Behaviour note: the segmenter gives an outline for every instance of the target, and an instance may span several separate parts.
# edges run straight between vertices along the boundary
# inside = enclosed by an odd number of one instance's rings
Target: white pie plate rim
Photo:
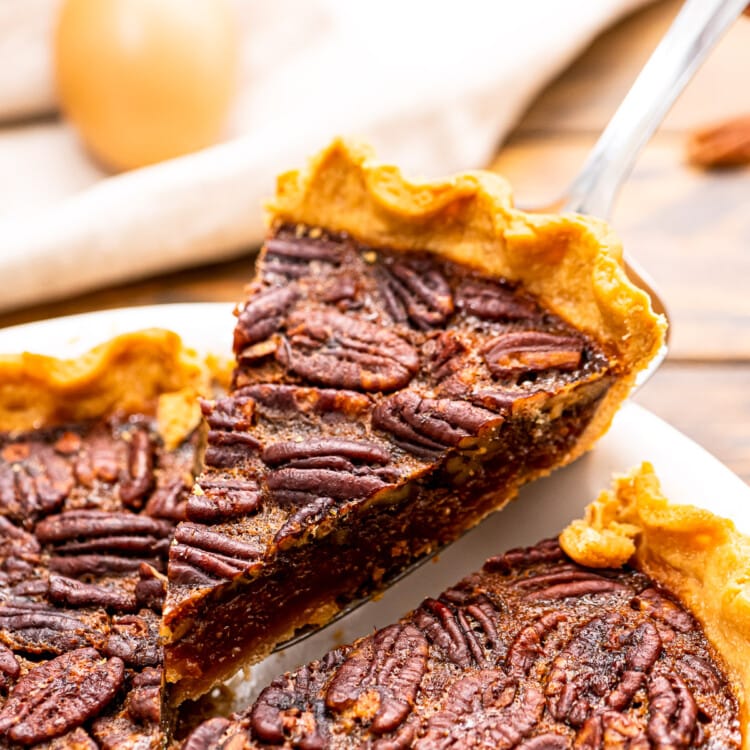
[[[734,520],[740,531],[750,534],[750,487],[703,448],[642,407],[627,402],[616,417],[610,430],[591,452],[568,467],[525,488],[516,502],[489,518],[441,554],[436,562],[429,563],[397,584],[376,601],[371,602],[307,640],[274,655],[232,681],[239,706],[254,696],[259,688],[280,672],[322,655],[329,648],[351,640],[397,619],[427,596],[432,596],[480,567],[485,559],[515,546],[526,545],[556,534],[570,519],[579,516],[584,506],[609,484],[613,473],[622,473],[645,460],[653,462],[665,493],[674,503],[697,505]],[[144,328],[161,327],[176,331],[188,345],[202,352],[229,356],[233,324],[231,303],[184,303],[115,309],[45,320],[0,330],[0,354],[30,351],[64,357],[75,356],[115,335]]]

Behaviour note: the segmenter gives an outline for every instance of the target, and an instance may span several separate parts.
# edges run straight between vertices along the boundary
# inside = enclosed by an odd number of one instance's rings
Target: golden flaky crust
[[[663,345],[666,321],[652,310],[650,298],[628,280],[622,265],[622,246],[604,221],[573,214],[528,214],[514,208],[509,183],[493,173],[477,171],[464,173],[442,181],[407,181],[396,167],[377,163],[368,147],[338,139],[312,160],[306,171],[289,171],[278,178],[276,198],[268,204],[272,223],[298,223],[346,233],[365,245],[405,251],[430,251],[448,259],[469,265],[486,274],[520,282],[545,306],[601,343],[619,376],[568,461],[585,451],[608,427],[617,408],[630,391],[637,373],[654,357]]]
[[[604,492],[586,509],[585,518],[571,523],[560,536],[561,547],[578,563],[593,567],[617,567],[630,560],[651,578],[676,596],[696,617],[726,665],[740,703],[743,749],[750,750],[750,709],[748,699],[750,688],[750,537],[738,532],[732,521],[700,508],[672,503],[661,494],[658,480],[650,464],[646,463],[628,475],[617,479],[612,492]]]
[[[74,359],[62,359],[31,353],[0,355],[0,432],[31,430],[100,418],[116,412],[155,414],[159,430],[168,447],[173,447],[201,422],[197,396],[208,391],[210,382],[209,371],[193,351],[185,348],[177,334],[162,329],[150,329],[118,336]]]

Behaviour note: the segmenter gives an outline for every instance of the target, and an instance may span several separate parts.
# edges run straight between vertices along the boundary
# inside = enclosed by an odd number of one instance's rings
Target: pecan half
[[[343,651],[338,649],[326,655],[319,663],[303,666],[292,675],[282,676],[274,680],[260,695],[250,714],[250,729],[253,737],[265,743],[284,744],[288,741],[291,747],[308,748],[312,750],[323,750],[329,746],[325,722],[319,721],[320,713],[309,709],[309,703],[320,691],[330,670],[340,665],[343,659]]]
[[[135,595],[119,588],[88,583],[57,575],[50,575],[48,597],[54,603],[75,608],[86,607],[102,607],[117,612],[126,612],[133,611],[137,604]]]
[[[445,277],[433,260],[425,258],[407,258],[382,263],[376,270],[376,275],[379,291],[387,311],[395,322],[402,323],[409,321],[419,329],[425,330],[444,325],[454,310],[453,296],[449,285]]]
[[[297,299],[299,294],[294,286],[284,286],[265,289],[257,292],[246,302],[240,311],[235,329],[233,350],[238,357],[239,362],[243,363],[245,350],[262,341],[266,340],[280,329],[287,313]]]
[[[70,463],[50,446],[42,443],[33,442],[22,444],[25,450],[21,450],[21,444],[11,444],[2,451],[7,458],[0,463],[0,508],[9,516],[25,525],[39,517],[54,512],[59,509],[75,484]],[[22,460],[6,462],[8,458],[17,458]]]
[[[372,405],[371,397],[355,391],[336,389],[325,389],[282,384],[258,384],[241,388],[234,392],[234,397],[249,397],[269,419],[286,418],[291,414],[301,413],[328,416],[333,414],[356,418],[368,413]]]
[[[655,663],[661,650],[661,642],[653,623],[644,623],[634,629],[627,626],[619,613],[614,612],[602,617],[593,618],[580,629],[567,646],[555,659],[550,670],[546,692],[548,709],[555,719],[580,727],[597,709],[612,708],[621,711],[628,707],[634,695]]]
[[[485,596],[476,601],[468,601],[459,606],[443,601],[432,599],[425,600],[415,614],[414,622],[424,633],[430,643],[440,648],[447,658],[459,666],[466,668],[474,664],[484,667],[494,664],[500,641],[495,624],[496,609]]]
[[[96,510],[72,510],[45,519],[38,523],[35,530],[40,543],[55,545],[57,554],[67,554],[118,553],[126,555],[151,555],[162,551],[166,546],[172,530],[172,524],[166,521],[132,513],[112,513]]]
[[[468,278],[460,282],[456,291],[456,301],[457,307],[467,314],[472,315],[483,320],[498,321],[512,321],[529,320],[537,318],[541,312],[534,300],[516,292],[510,284],[506,282],[475,278]]]
[[[441,709],[430,716],[424,736],[414,744],[415,750],[440,750],[447,748],[489,747],[505,750],[516,747],[534,728],[541,717],[544,706],[544,698],[538,690],[530,685],[521,690],[502,671],[482,670],[462,677],[452,684],[448,690]]]
[[[245,516],[255,512],[260,506],[262,498],[257,483],[253,480],[247,480],[230,478],[222,479],[212,479],[210,475],[199,479],[197,484],[187,502],[186,516],[189,520],[204,523],[215,523],[237,517]]]
[[[308,503],[312,498],[325,497],[344,500],[367,497],[385,487],[388,481],[371,465],[376,464],[382,465],[390,462],[390,454],[382,447],[372,442],[337,438],[318,438],[300,442],[282,442],[268,446],[262,454],[264,461],[275,468],[266,476],[267,486],[277,501],[284,503]]]
[[[51,739],[81,725],[90,718],[97,715],[114,697],[124,680],[124,663],[118,658],[103,659],[94,648],[82,648],[62,655],[36,666],[20,679],[0,712],[0,736],[5,735],[11,740],[26,745],[30,745]]]
[[[461,400],[423,398],[415,392],[407,390],[393,395],[380,402],[372,412],[372,426],[389,433],[400,446],[418,456],[430,458],[447,448],[457,446],[466,438],[477,436],[481,428],[499,424],[503,421],[502,416]]]
[[[406,386],[420,366],[418,354],[412,345],[400,336],[371,322],[335,312],[324,310],[296,313],[289,318],[287,334],[276,354],[276,358],[287,370],[312,382],[323,385],[367,391],[389,391]]]
[[[182,750],[213,750],[216,746],[221,737],[230,725],[229,719],[221,717],[215,717],[204,722],[194,729],[182,745]]]
[[[70,613],[51,608],[47,605],[27,602],[8,602],[0,606],[0,629],[3,633],[5,641],[15,648],[32,654],[45,653],[53,653],[57,654],[100,642],[103,636]]]
[[[276,274],[288,279],[301,278],[310,272],[309,264],[314,261],[325,263],[335,266],[340,263],[346,247],[344,243],[335,241],[326,237],[294,236],[285,234],[280,236],[269,238],[266,242],[262,265],[263,275]]]
[[[426,637],[411,624],[397,624],[385,628],[363,642],[349,654],[332,679],[325,694],[326,705],[331,711],[340,712],[347,710],[358,712],[358,708],[366,715],[370,710],[365,704],[377,701],[377,709],[372,716],[369,726],[371,731],[377,734],[393,731],[399,727],[411,712],[417,691],[426,672],[429,650]],[[359,707],[360,699],[363,705]]]
[[[10,687],[12,683],[20,674],[20,666],[16,657],[12,651],[6,646],[0,643],[0,692],[6,692]]]
[[[676,674],[652,675],[648,685],[649,707],[649,716],[647,729],[649,738],[659,750],[679,750],[690,747],[697,720],[698,713],[696,703],[684,682]]]
[[[154,480],[154,445],[148,431],[144,429],[136,429],[129,433],[127,472],[122,478],[119,489],[121,500],[126,507],[138,511],[143,505],[145,496],[153,486]]]
[[[183,522],[176,529],[174,541],[169,550],[169,578],[178,583],[213,583],[217,579],[231,579],[247,571],[261,559],[262,549],[259,545],[241,541],[221,532],[199,524]]]
[[[709,168],[741,166],[750,163],[750,115],[745,115],[699,129],[692,133],[687,143],[686,152],[688,161],[695,166]]]
[[[106,655],[121,658],[128,666],[139,668],[161,665],[162,657],[161,649],[159,645],[159,619],[152,615],[146,616],[139,615],[128,615],[112,618],[111,631],[103,647],[103,651]]]
[[[489,370],[496,377],[500,378],[527,373],[536,373],[551,369],[566,371],[575,370],[580,366],[584,343],[582,339],[572,336],[538,331],[507,332],[491,340],[482,350],[482,354]]]
[[[102,431],[93,433],[87,437],[76,459],[75,466],[75,473],[79,482],[87,487],[93,487],[97,481],[108,483],[113,483],[119,478],[121,466],[125,463],[124,458],[125,446],[123,442],[114,440],[110,434]]]

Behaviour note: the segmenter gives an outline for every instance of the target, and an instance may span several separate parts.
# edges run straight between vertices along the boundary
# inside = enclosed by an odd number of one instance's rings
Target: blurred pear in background
[[[63,0],[55,36],[54,62],[58,91],[64,113],[75,126],[89,149],[107,168],[120,171],[144,166],[210,146],[220,140],[235,91],[238,62],[238,43],[235,17],[228,0]]]

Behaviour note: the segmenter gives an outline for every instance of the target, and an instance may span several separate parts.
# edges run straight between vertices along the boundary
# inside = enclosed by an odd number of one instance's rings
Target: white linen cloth
[[[227,258],[259,242],[264,232],[262,200],[274,191],[274,175],[298,165],[338,134],[362,137],[374,144],[381,159],[396,161],[411,175],[434,176],[486,165],[502,139],[536,93],[608,24],[648,0],[464,0],[459,3],[437,0],[235,0],[242,37],[242,76],[224,143],[184,157],[120,175],[108,175],[86,154],[71,127],[61,118],[20,122],[17,117],[47,112],[55,107],[50,44],[58,0],[1,0],[0,5],[0,122],[0,215],[0,310],[52,299],[182,266]]]

